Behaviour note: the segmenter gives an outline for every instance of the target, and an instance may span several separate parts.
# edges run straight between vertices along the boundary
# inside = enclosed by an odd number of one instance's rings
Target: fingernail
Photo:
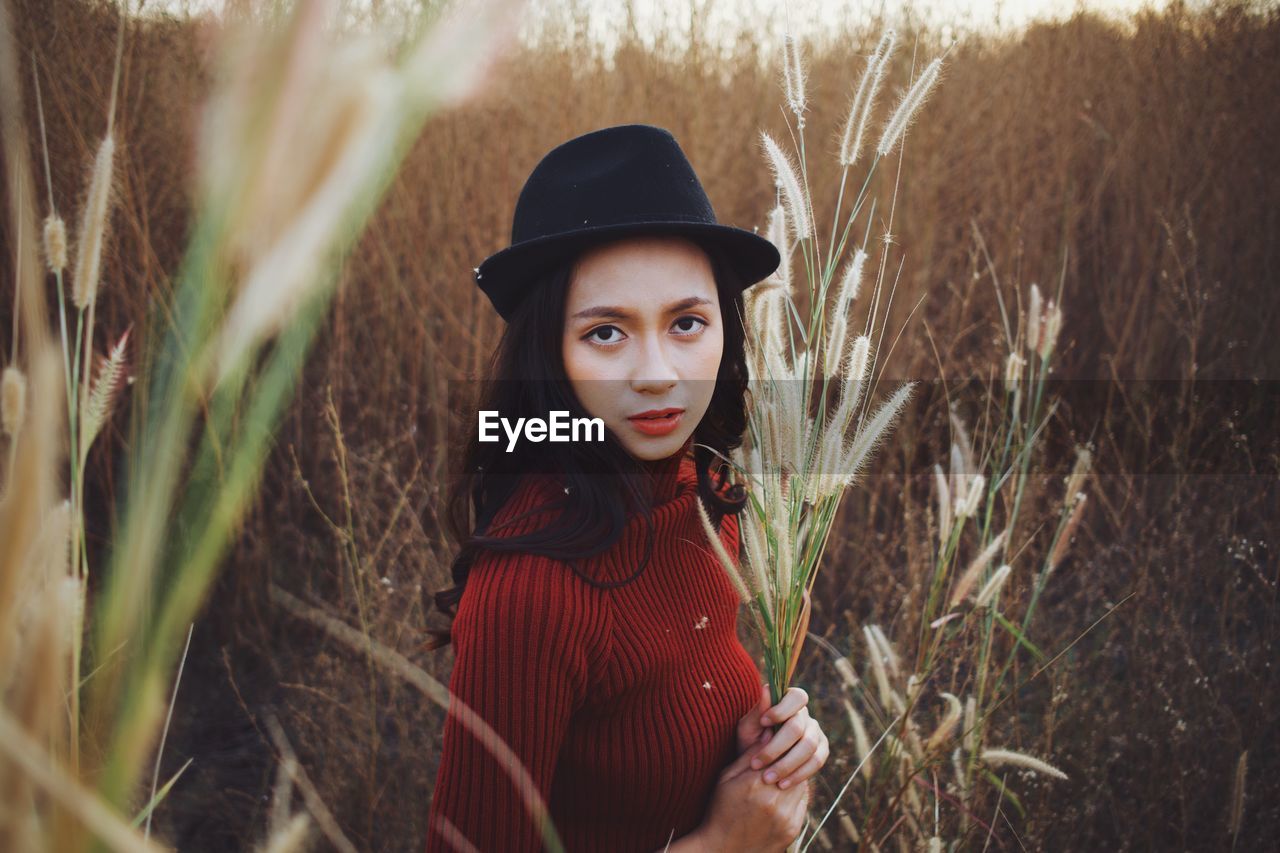
[[[771,738],[773,734],[773,730],[766,730],[762,737],[762,742],[767,743]]]
[[[778,784],[780,788],[785,788],[789,786],[790,782],[790,780],[785,780]]]
[[[765,781],[771,783],[777,779],[777,774],[773,771],[767,771],[764,777]]]
[[[762,761],[757,758],[753,760],[751,765],[753,769],[759,769],[762,765]]]
[[[766,716],[762,716],[760,720],[761,725],[767,725],[771,723],[771,719]]]

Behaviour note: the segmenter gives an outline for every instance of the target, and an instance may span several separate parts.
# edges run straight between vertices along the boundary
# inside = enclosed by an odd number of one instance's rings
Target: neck
[[[690,453],[693,441],[691,437],[680,449],[670,456],[662,459],[642,461],[641,465],[644,471],[651,477],[653,502],[655,505],[669,501],[679,493],[680,487],[679,481],[681,464]]]

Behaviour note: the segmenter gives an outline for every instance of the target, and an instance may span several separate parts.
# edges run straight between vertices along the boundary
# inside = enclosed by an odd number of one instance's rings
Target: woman
[[[739,596],[710,551],[696,508],[701,500],[733,552],[745,494],[719,476],[717,460],[739,444],[745,427],[746,374],[740,292],[776,269],[780,258],[774,245],[750,232],[719,224],[696,176],[670,132],[647,125],[623,125],[588,133],[555,147],[534,169],[517,200],[511,244],[477,269],[477,282],[509,324],[495,354],[482,409],[510,422],[563,412],[604,422],[603,440],[563,443],[525,438],[468,444],[462,485],[453,492],[454,521],[464,545],[452,569],[456,587],[436,594],[436,605],[455,616],[450,631],[432,632],[457,646],[450,690],[494,728],[529,772],[568,851],[774,851],[784,848],[803,828],[809,781],[827,760],[828,741],[807,711],[807,693],[794,687],[773,708],[759,671],[735,635]],[[431,811],[427,851],[454,850],[454,830],[481,851],[541,851],[543,838],[503,766],[450,713]]]

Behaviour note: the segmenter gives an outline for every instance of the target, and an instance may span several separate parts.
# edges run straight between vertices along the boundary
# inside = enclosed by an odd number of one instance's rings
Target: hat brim
[[[734,226],[702,222],[654,221],[579,228],[569,233],[544,236],[511,245],[486,258],[475,273],[476,283],[488,296],[500,315],[508,319],[518,304],[526,297],[533,278],[590,246],[631,235],[668,234],[687,237],[699,243],[715,245],[723,249],[744,289],[764,279],[777,269],[781,260],[777,247],[770,241],[754,233]]]

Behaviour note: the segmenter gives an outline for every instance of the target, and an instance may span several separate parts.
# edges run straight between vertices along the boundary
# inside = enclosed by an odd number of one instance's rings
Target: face
[[[680,237],[643,235],[591,248],[577,260],[568,291],[562,348],[564,365],[572,388],[589,415],[601,418],[632,456],[641,460],[663,459],[677,452],[692,434],[710,405],[724,345],[720,305],[709,258],[699,246]]]

